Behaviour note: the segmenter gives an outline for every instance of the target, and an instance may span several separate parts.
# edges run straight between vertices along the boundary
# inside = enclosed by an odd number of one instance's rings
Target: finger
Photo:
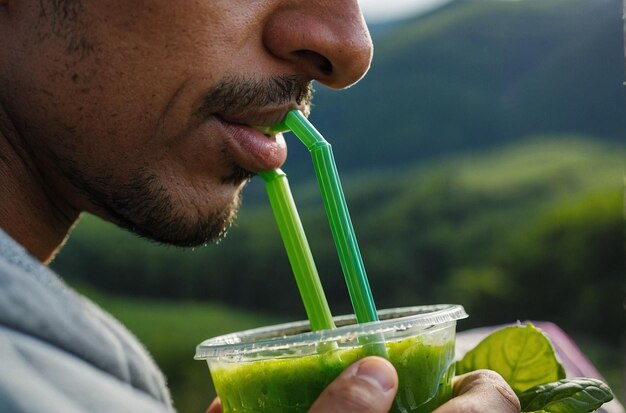
[[[222,411],[221,402],[219,398],[216,398],[211,404],[207,410],[206,413],[222,413]]]
[[[520,413],[520,406],[518,398],[510,387],[498,373],[488,370],[479,370],[467,374],[455,377],[454,384],[454,393],[455,397],[434,411],[433,413],[456,413],[460,412],[469,413],[487,412],[496,413]]]
[[[310,409],[308,413],[385,413],[389,411],[398,386],[398,378],[394,368],[387,360],[376,357],[367,357],[355,363],[346,370],[326,388]]]

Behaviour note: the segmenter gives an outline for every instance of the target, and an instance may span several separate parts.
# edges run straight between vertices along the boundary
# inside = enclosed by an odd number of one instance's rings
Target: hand
[[[376,357],[367,357],[353,364],[347,369],[324,390],[310,409],[308,413],[385,413],[389,411],[398,387],[398,381],[397,374],[391,363],[384,359]]]
[[[476,413],[480,412],[503,413],[519,413],[521,409],[518,398],[510,387],[498,373],[488,370],[480,370],[454,377],[454,397],[449,401],[434,411],[433,413]]]

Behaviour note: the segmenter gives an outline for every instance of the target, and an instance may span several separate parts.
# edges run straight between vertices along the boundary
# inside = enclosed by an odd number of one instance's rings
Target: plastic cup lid
[[[322,342],[340,341],[405,330],[411,328],[426,329],[468,317],[462,305],[444,304],[440,305],[407,307],[382,310],[378,312],[380,321],[357,324],[354,314],[334,317],[336,329],[323,330],[311,332],[309,322],[303,321],[282,324],[258,328],[216,337],[206,340],[197,346],[195,358],[199,360],[217,357],[224,357],[255,353],[265,351],[280,350],[303,346],[314,346]]]

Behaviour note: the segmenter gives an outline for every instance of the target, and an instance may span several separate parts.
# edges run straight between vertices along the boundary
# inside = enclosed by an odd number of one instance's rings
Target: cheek
[[[150,0],[142,2],[119,0],[93,2],[90,6],[89,14],[91,21],[89,27],[101,41],[101,46],[116,51],[110,57],[121,56],[125,64],[132,62],[156,69],[159,75],[167,77],[167,72],[204,74],[211,72],[215,79],[220,78],[227,70],[237,70],[229,64],[235,56],[252,42],[261,47],[261,35],[263,22],[277,0],[179,0],[175,2],[162,0]]]
[[[179,0],[175,2],[162,0],[150,0],[141,2],[121,0],[113,0],[93,2],[88,11],[88,17],[91,21],[89,27],[101,38],[105,38],[112,43],[122,48],[129,46],[143,50],[150,50],[152,54],[174,55],[203,53],[204,45],[208,44],[218,49],[223,45],[235,43],[238,37],[245,36],[245,26],[240,23],[247,13],[236,13],[232,1],[218,0],[203,1]]]

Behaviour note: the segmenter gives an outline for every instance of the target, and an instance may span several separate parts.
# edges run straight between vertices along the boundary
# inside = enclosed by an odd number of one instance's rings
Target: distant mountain
[[[617,0],[530,0],[511,2],[491,0],[457,0],[437,10],[374,32],[375,56],[371,71],[361,83],[348,90],[339,92],[318,88],[312,120],[333,145],[340,170],[346,171],[407,164],[453,153],[480,150],[530,135],[553,133],[584,133],[609,141],[624,142],[626,135],[626,94],[622,83],[624,79],[624,54],[621,1]],[[312,175],[307,153],[294,141],[290,146],[290,157],[284,169],[292,176]]]

